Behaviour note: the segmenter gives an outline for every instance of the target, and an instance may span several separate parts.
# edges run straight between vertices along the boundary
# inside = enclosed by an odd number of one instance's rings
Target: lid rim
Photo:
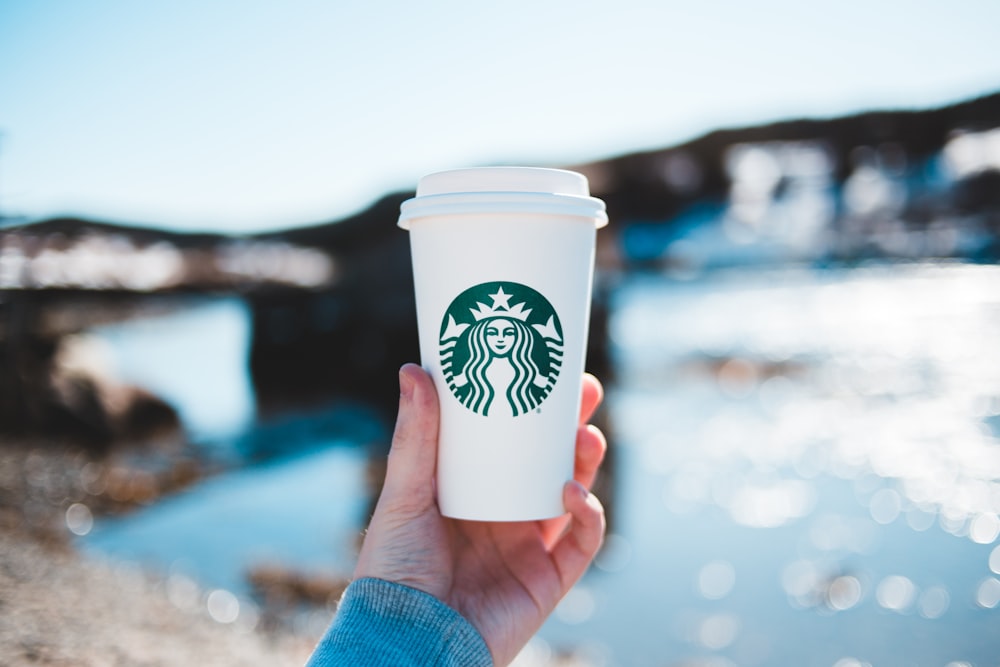
[[[580,218],[593,222],[597,228],[604,227],[608,221],[605,203],[597,198],[579,195],[562,195],[545,193],[503,192],[478,192],[418,196],[402,202],[398,226],[407,230],[411,221],[427,217],[490,214],[527,214],[560,215]]]

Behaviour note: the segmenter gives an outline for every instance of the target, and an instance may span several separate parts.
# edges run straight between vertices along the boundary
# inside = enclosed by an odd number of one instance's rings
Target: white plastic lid
[[[591,220],[599,229],[608,223],[605,202],[590,196],[588,181],[584,175],[568,170],[528,167],[483,167],[444,171],[425,176],[419,181],[416,196],[403,202],[398,225],[409,230],[411,221],[428,216],[457,215],[477,213],[539,213],[579,217]]]

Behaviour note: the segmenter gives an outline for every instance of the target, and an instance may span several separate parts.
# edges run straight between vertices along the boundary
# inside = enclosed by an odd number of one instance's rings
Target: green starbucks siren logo
[[[513,282],[488,282],[468,288],[453,300],[443,319],[440,335],[440,358],[444,376],[452,393],[464,405],[478,414],[488,416],[508,414],[516,417],[537,408],[552,391],[561,369],[563,354],[563,334],[559,318],[546,298],[531,287]]]

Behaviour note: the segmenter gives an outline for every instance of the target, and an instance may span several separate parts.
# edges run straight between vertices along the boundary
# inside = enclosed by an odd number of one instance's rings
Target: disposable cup
[[[522,167],[497,167],[455,170],[428,175],[420,180],[415,197],[402,203],[399,226],[410,231],[421,362],[434,381],[441,406],[436,486],[439,508],[446,517],[486,521],[512,521],[550,518],[563,514],[562,489],[572,477],[591,300],[596,230],[607,224],[604,201],[591,197],[585,176],[571,171]]]

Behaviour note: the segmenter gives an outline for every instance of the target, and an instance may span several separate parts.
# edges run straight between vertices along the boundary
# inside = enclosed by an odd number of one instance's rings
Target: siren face
[[[513,323],[503,318],[497,317],[491,321],[487,327],[485,336],[487,344],[491,351],[497,356],[506,356],[514,342],[515,336],[515,329]]]

